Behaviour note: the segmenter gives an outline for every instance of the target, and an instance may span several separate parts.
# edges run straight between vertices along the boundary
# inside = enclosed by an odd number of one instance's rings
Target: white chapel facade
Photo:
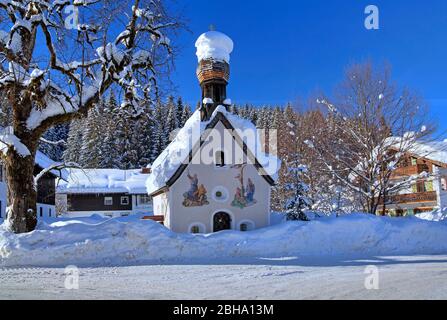
[[[170,144],[152,165],[152,172],[147,182],[147,191],[153,198],[154,216],[164,216],[164,225],[175,232],[184,233],[209,233],[227,230],[248,231],[265,227],[270,225],[270,200],[271,188],[275,183],[276,172],[279,165],[277,158],[262,152],[259,137],[253,124],[232,114],[227,110],[231,102],[227,97],[226,88],[229,78],[229,56],[233,49],[233,42],[228,36],[216,31],[211,31],[201,35],[196,43],[199,64],[197,74],[202,91],[202,105],[191,117]]]

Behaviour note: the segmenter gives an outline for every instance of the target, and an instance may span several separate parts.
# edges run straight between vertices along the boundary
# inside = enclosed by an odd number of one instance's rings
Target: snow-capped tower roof
[[[196,54],[198,58],[198,62],[203,61],[201,60],[211,59],[219,61],[230,62],[230,55],[233,50],[233,41],[226,35],[220,32],[216,31],[209,31],[202,34],[197,40],[195,44],[197,50]]]
[[[226,87],[228,83],[230,75],[230,54],[233,50],[233,42],[229,37],[222,33],[217,31],[210,31],[202,34],[197,40],[196,43],[198,61],[198,65],[196,74],[202,90],[202,96],[201,117],[203,122],[209,120],[215,109],[220,105],[226,105],[227,97]]]

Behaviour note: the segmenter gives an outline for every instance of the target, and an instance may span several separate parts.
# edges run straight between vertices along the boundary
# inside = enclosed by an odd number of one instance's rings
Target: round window
[[[214,200],[220,202],[224,202],[228,200],[229,196],[228,196],[229,194],[226,188],[220,186],[215,188],[214,189],[212,194]]]

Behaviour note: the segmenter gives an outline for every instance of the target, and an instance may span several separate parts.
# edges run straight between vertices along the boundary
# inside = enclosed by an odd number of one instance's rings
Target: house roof
[[[110,169],[68,169],[68,177],[66,182],[61,182],[58,188],[58,193],[67,194],[81,194],[104,193],[118,193],[141,194],[146,194],[146,189],[145,184],[149,174],[143,174],[141,169],[128,170]]]
[[[225,107],[219,105],[214,112],[209,121],[201,121],[200,111],[196,110],[180,131],[175,138],[154,162],[152,165],[152,173],[147,180],[146,186],[148,194],[154,194],[164,188],[172,185],[185,170],[192,158],[193,154],[200,146],[200,141],[202,141],[207,130],[215,127],[221,121],[227,129],[235,129],[243,131],[252,130],[256,133],[256,127],[249,121],[241,118],[226,111]],[[247,155],[252,155],[255,160],[254,164],[267,182],[273,185],[277,178],[277,173],[279,166],[279,161],[277,157],[262,152],[260,147],[261,143],[258,135],[256,134],[257,139],[255,150],[250,150],[245,143],[240,138],[235,140],[241,143],[244,151]],[[236,131],[232,133],[237,136]]]
[[[44,169],[48,168],[53,165],[59,163],[51,159],[43,153],[37,150],[35,160],[35,164],[42,169]],[[56,177],[60,178],[67,181],[68,173],[67,169],[61,169],[59,170],[51,170],[50,173]]]
[[[447,165],[447,142],[434,142],[418,143],[409,151],[415,154],[433,161],[439,162]]]
[[[392,146],[395,145],[405,150],[409,153],[419,157],[425,158],[432,161],[440,163],[440,164],[447,165],[447,141],[419,141],[415,142],[415,141],[408,142],[409,146],[407,147],[400,145],[406,141],[401,138],[395,137],[389,139]]]

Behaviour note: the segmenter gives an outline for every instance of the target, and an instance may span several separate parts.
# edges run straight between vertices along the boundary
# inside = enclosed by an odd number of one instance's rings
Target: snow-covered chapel
[[[275,184],[279,163],[277,157],[262,152],[261,138],[253,124],[229,112],[231,100],[227,98],[227,88],[230,72],[230,55],[233,50],[233,42],[228,36],[216,31],[210,31],[201,35],[196,42],[198,62],[197,75],[202,91],[202,105],[191,117],[173,140],[152,165],[152,172],[147,181],[147,191],[153,198],[154,215],[164,216],[164,225],[177,233],[208,233],[231,229],[245,231],[266,227],[270,224],[270,199],[271,187]]]

